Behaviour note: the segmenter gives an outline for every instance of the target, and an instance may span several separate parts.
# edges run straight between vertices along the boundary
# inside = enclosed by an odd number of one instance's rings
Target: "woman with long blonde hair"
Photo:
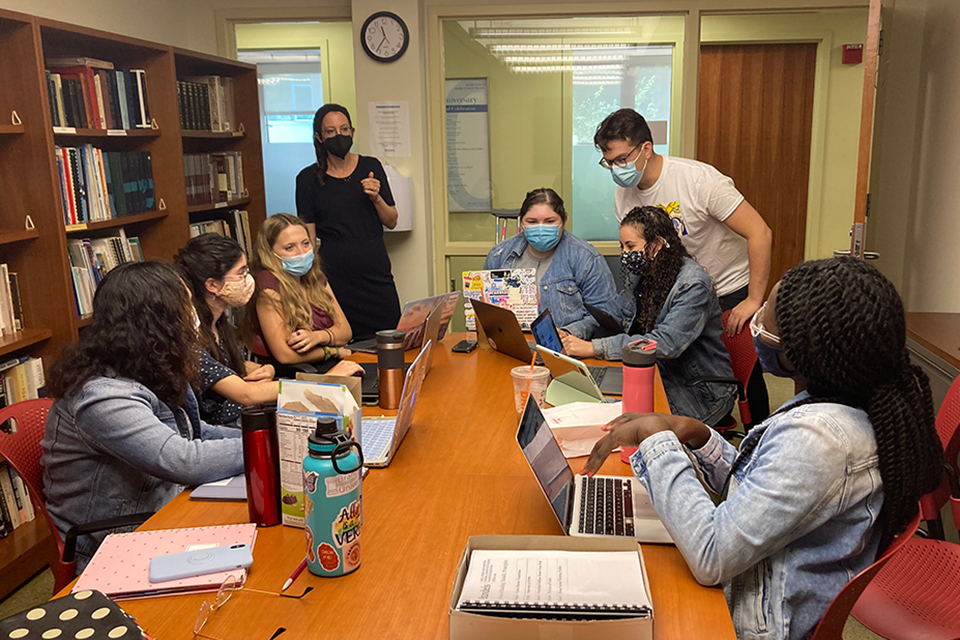
[[[318,362],[347,357],[351,352],[343,347],[352,337],[351,327],[324,275],[306,226],[298,217],[285,213],[278,213],[268,218],[260,227],[251,266],[257,285],[253,300],[256,312],[253,316],[254,330],[260,335],[269,354],[275,361],[287,365]],[[354,363],[344,363],[339,374],[348,375],[359,373],[362,369]]]

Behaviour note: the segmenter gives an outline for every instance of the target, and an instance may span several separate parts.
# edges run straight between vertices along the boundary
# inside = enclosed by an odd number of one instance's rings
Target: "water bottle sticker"
[[[337,546],[341,548],[358,540],[360,536],[361,519],[361,501],[358,499],[353,501],[347,506],[341,508],[339,514],[332,524],[332,532],[334,541]]]
[[[352,492],[359,488],[360,484],[360,471],[352,473],[332,476],[324,479],[326,486],[326,497],[330,498],[344,495]]]
[[[317,554],[322,568],[327,571],[334,571],[340,567],[340,558],[338,552],[329,543],[323,542],[317,548]]]
[[[309,526],[305,526],[305,530],[307,547],[307,558],[310,563],[316,562],[316,555],[313,546],[314,537],[311,529]]]

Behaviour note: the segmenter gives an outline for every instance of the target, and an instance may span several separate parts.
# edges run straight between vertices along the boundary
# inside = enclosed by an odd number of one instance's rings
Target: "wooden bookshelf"
[[[187,207],[188,213],[195,213],[211,211],[222,209],[241,208],[248,205],[253,201],[250,197],[222,202],[198,205],[192,205]]]
[[[71,236],[79,235],[81,236],[90,231],[104,229],[123,227],[143,222],[162,219],[168,216],[168,210],[158,210],[137,214],[127,215],[107,220],[66,226],[65,229],[66,233]]]
[[[18,275],[26,330],[0,338],[0,356],[14,357],[28,355],[42,358],[47,372],[65,347],[76,341],[89,320],[78,318],[67,240],[107,235],[122,227],[129,237],[138,237],[145,258],[168,262],[189,237],[190,212],[187,207],[183,152],[242,151],[244,184],[250,196],[226,206],[241,206],[248,211],[250,228],[254,236],[265,217],[265,206],[256,68],[251,65],[26,14],[0,9],[0,87],[0,118],[9,123],[15,110],[23,124],[0,124],[0,261]],[[83,129],[54,129],[45,74],[46,57],[84,56],[111,61],[118,68],[143,69],[146,73],[147,102],[156,128],[124,130]],[[164,209],[66,228],[54,146],[79,146],[87,143],[105,150],[148,151],[152,161],[154,193],[158,207],[163,200]],[[217,75],[233,77],[236,119],[244,132],[180,132],[176,78],[197,75]],[[14,590],[46,563],[50,533],[43,517],[0,539],[0,598]],[[25,220],[29,214],[36,228],[25,230]]]

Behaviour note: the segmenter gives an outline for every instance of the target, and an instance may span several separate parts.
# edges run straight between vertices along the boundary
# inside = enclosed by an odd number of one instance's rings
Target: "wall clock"
[[[369,16],[364,23],[361,30],[361,43],[364,51],[373,59],[380,62],[391,62],[400,58],[407,50],[409,43],[409,32],[405,23],[397,14],[386,11],[379,11]]]

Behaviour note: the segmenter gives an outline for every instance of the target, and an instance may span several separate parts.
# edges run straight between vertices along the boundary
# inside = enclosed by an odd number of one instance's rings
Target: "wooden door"
[[[700,62],[697,159],[712,165],[733,179],[738,189],[762,216],[773,232],[772,262],[768,291],[784,272],[804,259],[814,89],[817,43],[769,44],[702,45]]]

